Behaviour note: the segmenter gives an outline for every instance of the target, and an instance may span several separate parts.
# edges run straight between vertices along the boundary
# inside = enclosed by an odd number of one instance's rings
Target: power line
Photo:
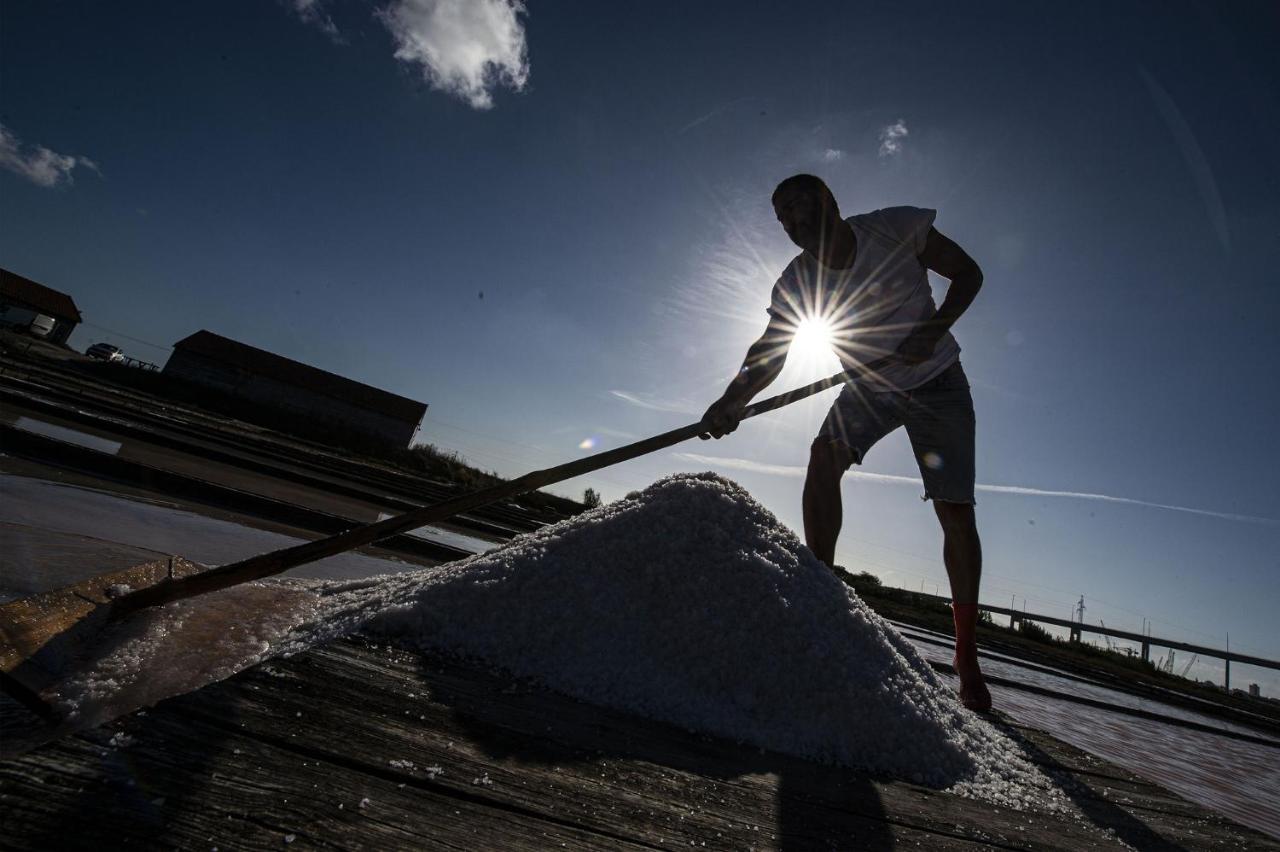
[[[162,345],[131,336],[122,332],[92,323],[83,320],[80,324],[89,327],[97,329],[127,340],[163,350],[171,351],[174,348],[170,345]]]

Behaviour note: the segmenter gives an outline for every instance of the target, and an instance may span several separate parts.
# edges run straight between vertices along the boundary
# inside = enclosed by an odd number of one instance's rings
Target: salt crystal
[[[771,514],[737,485],[714,474],[676,475],[582,516],[540,529],[482,555],[436,568],[361,580],[304,583],[322,602],[288,635],[273,641],[271,654],[290,654],[357,631],[407,647],[466,656],[586,701],[777,752],[884,773],[1019,809],[1033,804],[1050,806],[1059,793],[1004,734],[960,705],[954,693],[904,637],[873,611]]]

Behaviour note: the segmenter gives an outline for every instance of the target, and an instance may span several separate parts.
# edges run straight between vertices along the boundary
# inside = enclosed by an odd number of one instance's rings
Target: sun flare
[[[807,362],[817,362],[831,357],[833,353],[832,347],[834,338],[832,326],[827,320],[817,317],[809,317],[801,320],[795,332],[792,344],[792,353]]]

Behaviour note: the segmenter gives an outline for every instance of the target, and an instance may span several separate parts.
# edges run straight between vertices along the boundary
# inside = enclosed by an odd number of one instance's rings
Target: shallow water
[[[1060,739],[1118,765],[1250,827],[1280,838],[1280,802],[1274,792],[1280,788],[1280,749],[1255,744],[1004,687],[991,686],[995,706],[1023,724],[1050,732]],[[1031,670],[1012,663],[983,658],[982,667],[990,674],[1058,691],[1258,736],[1266,736],[1255,730],[1191,711],[1103,687]],[[927,660],[951,663],[950,650],[915,638],[911,642]]]
[[[1274,739],[1280,746],[1280,739],[1248,726],[1152,699],[1115,690],[1100,682],[1083,682],[1080,675],[1057,670],[1040,664],[1028,665],[1015,658],[992,652],[984,652],[983,668],[987,673],[1039,687],[1120,706],[1146,711],[1227,731]],[[911,626],[896,624],[900,631],[911,640],[928,660],[951,663],[950,637]],[[946,642],[945,646],[936,644],[940,640]],[[935,641],[922,641],[922,637]]]
[[[0,554],[0,593],[7,589],[27,594],[65,585],[101,573],[100,563],[89,557],[100,543],[134,548],[148,559],[176,553],[203,564],[220,565],[297,543],[303,539],[161,504],[125,498],[105,492],[9,474],[0,474]],[[290,571],[282,576],[324,579],[364,577],[420,568],[419,564],[357,553],[337,555]],[[495,545],[447,530],[429,527],[416,531],[418,536],[476,552]],[[41,578],[50,559],[63,567],[45,579]],[[78,573],[69,562],[75,558],[68,550],[84,553]]]
[[[121,442],[112,440],[77,429],[50,423],[24,416],[19,416],[11,420],[7,417],[2,419],[19,429],[105,453],[116,454],[122,446]]]
[[[122,459],[235,489],[332,514],[361,523],[368,523],[388,517],[388,505],[379,503],[376,487],[370,490],[367,499],[353,497],[259,473],[251,468],[214,460],[137,438],[124,438],[107,428],[88,426],[67,419],[45,414],[35,416],[23,413],[22,409],[0,402],[0,422],[19,429],[116,456]],[[437,526],[425,527],[411,534],[471,552],[481,552],[494,546],[500,539],[469,534],[447,522]],[[277,459],[275,463],[289,465]]]

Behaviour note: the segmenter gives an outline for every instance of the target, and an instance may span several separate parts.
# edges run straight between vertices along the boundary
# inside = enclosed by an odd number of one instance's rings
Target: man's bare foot
[[[953,665],[961,682],[959,693],[960,700],[967,709],[976,712],[988,712],[992,706],[992,699],[979,667],[976,649],[962,656],[958,651],[953,660]]]

